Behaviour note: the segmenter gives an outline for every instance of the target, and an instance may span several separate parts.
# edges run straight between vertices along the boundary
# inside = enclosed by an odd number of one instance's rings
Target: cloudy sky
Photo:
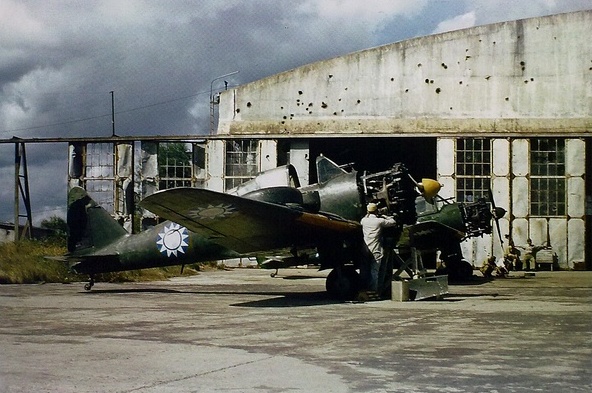
[[[592,8],[592,0],[214,0],[87,0],[83,1],[33,0],[0,0],[0,138],[29,137],[111,136],[111,90],[115,101],[116,131],[117,135],[182,135],[207,133],[209,126],[209,95],[212,81],[224,74],[240,71],[226,79],[230,86],[246,83],[309,63],[388,43],[450,30],[497,22]],[[67,150],[65,145],[27,144],[27,155],[34,223],[54,215],[65,217],[66,196]],[[0,144],[0,180],[4,186],[0,188],[0,222],[12,222],[14,218],[14,144]],[[214,90],[223,88],[223,79],[214,81]]]

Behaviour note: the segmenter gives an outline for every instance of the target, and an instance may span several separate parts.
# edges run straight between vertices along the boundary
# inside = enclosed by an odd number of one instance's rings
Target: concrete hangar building
[[[557,255],[559,267],[566,269],[591,268],[592,247],[591,234],[592,181],[587,173],[592,172],[592,49],[591,40],[592,10],[499,23],[406,40],[306,65],[222,92],[219,97],[217,139],[208,140],[208,175],[206,186],[213,189],[230,188],[246,174],[264,170],[290,162],[296,167],[302,184],[315,183],[314,157],[323,154],[339,164],[355,162],[358,168],[372,172],[386,169],[396,162],[404,162],[416,178],[429,177],[438,179],[444,186],[440,194],[460,201],[486,196],[491,187],[496,205],[505,207],[509,213],[500,221],[503,234],[511,233],[516,244],[524,245],[529,237],[536,244],[549,244]],[[464,256],[478,266],[490,255],[503,256],[496,234],[468,240],[463,245]],[[211,168],[222,168],[216,174]]]

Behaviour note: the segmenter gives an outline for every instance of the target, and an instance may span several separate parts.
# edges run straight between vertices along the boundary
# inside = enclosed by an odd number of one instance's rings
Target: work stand
[[[395,258],[399,260],[400,266],[393,274],[392,291],[391,299],[394,301],[404,301],[428,299],[431,298],[440,299],[443,295],[448,294],[448,275],[428,275],[422,260],[421,253],[412,246],[411,248],[393,253]],[[402,277],[402,273],[406,273],[408,277]]]

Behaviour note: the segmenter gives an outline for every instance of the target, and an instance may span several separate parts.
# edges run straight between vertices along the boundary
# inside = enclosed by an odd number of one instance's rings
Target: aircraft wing
[[[161,217],[181,225],[213,242],[240,253],[245,253],[291,247],[297,244],[305,244],[317,241],[323,237],[348,236],[359,230],[359,223],[321,214],[308,213],[286,206],[203,189],[189,188],[176,188],[155,193],[141,201],[140,205]]]

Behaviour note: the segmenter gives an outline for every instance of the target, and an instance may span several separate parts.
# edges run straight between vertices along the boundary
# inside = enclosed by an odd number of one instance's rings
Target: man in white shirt
[[[378,206],[374,203],[369,203],[367,206],[367,215],[361,219],[361,223],[363,231],[363,239],[369,250],[372,254],[373,258],[370,262],[370,267],[369,271],[370,275],[370,281],[369,290],[376,292],[378,289],[378,276],[381,263],[384,255],[383,236],[383,229],[389,227],[395,226],[397,223],[393,217],[380,215],[378,211]]]

